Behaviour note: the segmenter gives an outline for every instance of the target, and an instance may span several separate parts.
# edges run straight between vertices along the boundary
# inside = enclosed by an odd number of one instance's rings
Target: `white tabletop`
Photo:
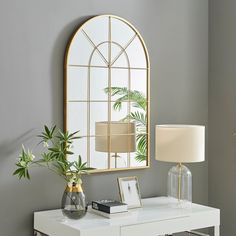
[[[156,198],[142,199],[143,207],[131,210],[127,216],[122,216],[121,218],[109,219],[103,217],[92,213],[93,212],[88,212],[84,218],[78,220],[74,220],[68,219],[62,215],[61,210],[55,210],[36,212],[34,215],[35,219],[34,224],[34,228],[39,231],[44,229],[45,223],[50,229],[50,224],[58,227],[63,228],[62,226],[72,229],[76,231],[81,232],[88,229],[94,231],[103,228],[121,227],[156,222],[164,221],[173,219],[189,217],[193,216],[195,217],[199,216],[201,217],[215,215],[219,218],[219,210],[214,208],[196,204],[192,204],[190,208],[179,208],[171,206],[167,197],[158,197]],[[219,224],[219,222],[212,222],[212,224]]]

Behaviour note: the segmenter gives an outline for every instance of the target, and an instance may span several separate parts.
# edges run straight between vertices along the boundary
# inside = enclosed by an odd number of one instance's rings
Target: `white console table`
[[[214,235],[219,236],[220,214],[220,210],[218,209],[196,204],[192,204],[192,208],[183,208],[185,209],[175,208],[170,206],[166,197],[159,197],[155,198],[143,199],[143,208],[133,209],[130,214],[125,217],[112,219],[107,219],[101,216],[88,212],[84,218],[77,220],[73,220],[67,219],[62,215],[61,210],[55,210],[36,212],[34,214],[34,229],[37,231],[50,236],[135,236],[153,236],[173,234],[175,233],[195,230],[210,227],[214,227]]]

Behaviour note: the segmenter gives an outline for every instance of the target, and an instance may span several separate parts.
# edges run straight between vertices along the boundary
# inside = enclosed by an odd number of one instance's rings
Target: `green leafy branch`
[[[107,88],[104,89],[105,93],[109,93],[109,91],[111,92],[111,96],[115,96],[116,95],[120,96],[115,102],[113,106],[114,110],[121,110],[122,106],[122,102],[129,101],[133,102],[132,106],[144,110],[142,111],[146,111],[146,99],[144,95],[140,91],[134,90],[129,90],[125,87],[111,87],[111,89]]]
[[[29,170],[33,167],[45,167],[58,175],[68,182],[81,183],[81,175],[86,173],[94,168],[87,167],[87,162],[83,163],[80,154],[77,160],[72,162],[68,160],[67,156],[75,154],[71,151],[74,140],[82,137],[76,136],[78,132],[71,133],[67,132],[63,132],[55,126],[49,129],[47,126],[44,126],[44,130],[38,137],[42,138],[39,144],[43,144],[44,148],[46,148],[46,151],[42,153],[40,158],[36,159],[31,150],[25,150],[24,146],[22,146],[21,154],[19,155],[19,159],[16,164],[17,168],[12,175],[18,175],[19,179],[24,178],[30,179]]]

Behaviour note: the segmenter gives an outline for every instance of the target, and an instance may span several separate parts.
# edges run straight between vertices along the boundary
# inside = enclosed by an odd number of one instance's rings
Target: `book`
[[[123,219],[123,217],[127,217],[131,216],[131,213],[128,211],[116,213],[112,213],[112,214],[101,211],[94,209],[90,206],[89,205],[88,210],[89,212],[95,214],[106,218],[111,219],[122,217]]]
[[[96,210],[97,210],[111,214],[115,213],[126,212],[128,211],[128,207],[127,204],[118,201],[112,200],[102,200],[100,201],[92,201],[92,208]]]

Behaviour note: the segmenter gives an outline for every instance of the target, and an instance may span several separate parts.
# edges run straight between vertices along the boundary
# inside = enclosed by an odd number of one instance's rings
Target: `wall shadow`
[[[34,132],[34,129],[29,129],[29,130],[18,136],[13,139],[9,140],[11,139],[6,140],[1,143],[0,144],[0,158],[3,159],[9,157],[9,156],[17,151],[19,151],[20,147],[24,142],[28,141],[35,136]]]

